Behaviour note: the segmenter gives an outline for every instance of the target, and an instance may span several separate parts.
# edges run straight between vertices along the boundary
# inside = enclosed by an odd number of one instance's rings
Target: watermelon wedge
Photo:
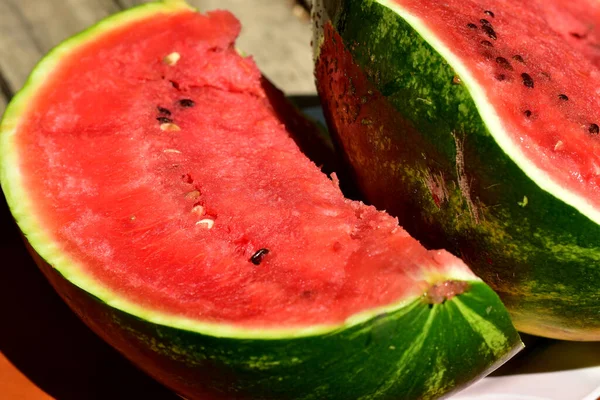
[[[266,83],[250,57],[241,56],[233,45],[241,26],[228,11],[199,14],[179,0],[146,4],[111,17],[55,48],[35,69],[25,87],[10,104],[0,126],[1,184],[10,208],[42,271],[70,307],[98,334],[145,371],[187,399],[430,399],[455,391],[493,370],[523,346],[498,296],[455,257],[444,251],[428,251],[398,226],[395,218],[343,197],[334,178],[330,180],[299,150],[293,138],[295,128],[307,128],[280,93]]]
[[[594,27],[600,19],[600,3],[586,0],[521,2],[514,0],[495,1],[356,0],[319,0],[314,11],[318,87],[332,132],[366,201],[399,217],[400,225],[430,248],[444,248],[459,256],[498,293],[507,306],[518,329],[531,334],[570,340],[600,340],[600,138],[599,134],[600,114],[600,36]]]

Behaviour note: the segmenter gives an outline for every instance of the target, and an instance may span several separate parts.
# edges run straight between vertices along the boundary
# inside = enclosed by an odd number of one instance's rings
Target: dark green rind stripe
[[[330,126],[354,171],[356,179],[368,201],[398,216],[401,224],[413,235],[432,248],[443,247],[462,257],[469,266],[498,292],[510,311],[518,328],[526,332],[550,337],[583,340],[600,340],[600,227],[575,209],[542,190],[499,148],[480,117],[474,101],[465,86],[453,84],[455,73],[449,64],[398,14],[373,0],[321,0],[325,9],[320,14],[329,14],[344,46],[336,45],[333,35],[323,37],[323,22],[316,22],[322,34],[315,42],[324,41],[317,59],[317,80]]]
[[[336,399],[342,400],[363,399],[434,399],[463,387],[495,369],[522,348],[521,341],[497,295],[482,282],[473,282],[469,291],[442,304],[431,305],[420,299],[395,312],[381,315],[359,325],[327,334],[291,339],[241,339],[216,337],[154,324],[111,307],[70,283],[38,257],[38,264],[58,292],[71,307],[94,331],[147,372],[188,399],[271,399],[275,400],[298,399],[313,400]]]

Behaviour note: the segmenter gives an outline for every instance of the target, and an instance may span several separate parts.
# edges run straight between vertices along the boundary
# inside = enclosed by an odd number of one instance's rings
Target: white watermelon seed
[[[197,225],[210,230],[214,225],[214,220],[210,219],[204,219],[197,221],[196,224]]]
[[[177,64],[181,57],[179,53],[175,52],[172,52],[163,58],[163,62],[168,65],[171,66],[173,66]]]
[[[181,129],[178,125],[168,122],[170,123],[164,123],[160,125],[160,129],[163,131],[180,131]]]

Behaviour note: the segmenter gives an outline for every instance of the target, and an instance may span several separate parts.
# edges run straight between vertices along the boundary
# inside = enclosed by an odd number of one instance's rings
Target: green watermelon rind
[[[470,267],[499,293],[519,330],[537,335],[574,340],[598,340],[600,336],[600,269],[596,267],[600,258],[598,214],[585,200],[561,187],[531,163],[509,138],[484,89],[476,81],[465,64],[434,33],[425,22],[392,0],[318,0],[317,5],[323,9],[315,39],[315,61],[319,62],[325,38],[322,27],[330,21],[363,74],[385,97],[387,101],[431,148],[416,148],[403,160],[391,160],[373,146],[351,160],[359,183],[368,200],[377,206],[394,212],[394,204],[380,203],[385,191],[394,186],[413,195],[401,204],[397,199],[396,210],[411,216],[401,222],[409,232],[429,246],[442,247],[462,256]],[[391,127],[381,128],[382,135],[368,133],[369,126],[363,130],[372,144],[389,143],[399,147],[410,146],[408,136]],[[428,185],[431,176],[443,176],[448,193],[443,205],[437,204]],[[460,178],[471,181],[470,194],[461,187]],[[389,166],[366,178],[366,172],[377,169],[372,164]],[[470,202],[476,203],[479,215],[474,219]],[[321,74],[321,86],[327,85],[331,77]],[[360,117],[369,119],[367,103]],[[452,83],[454,75],[460,77],[461,85]],[[460,167],[457,161],[458,152],[464,158]],[[429,103],[416,101],[429,96]],[[458,176],[459,168],[467,175]]]
[[[15,140],[19,122],[31,101],[63,59],[76,49],[117,27],[165,13],[175,13],[191,9],[183,1],[171,0],[147,4],[112,16],[58,46],[38,64],[26,84],[9,105],[0,124],[0,181],[10,209],[26,240],[38,265],[64,300],[93,330],[145,370],[183,395],[191,395],[207,388],[211,393],[244,394],[260,398],[347,399],[351,397],[367,399],[398,397],[433,398],[461,388],[498,367],[522,348],[522,344],[500,299],[486,284],[461,268],[449,266],[444,276],[428,277],[432,284],[444,280],[460,280],[469,282],[469,291],[441,304],[428,304],[423,294],[400,299],[397,303],[353,315],[341,324],[291,328],[251,328],[227,324],[208,323],[170,315],[134,304],[93,279],[65,253],[36,216],[34,202],[23,184],[18,149]],[[465,360],[464,354],[474,355]]]

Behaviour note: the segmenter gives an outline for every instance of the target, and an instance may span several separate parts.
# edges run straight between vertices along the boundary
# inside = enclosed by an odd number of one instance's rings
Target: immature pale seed
[[[180,54],[176,52],[172,52],[163,58],[163,62],[168,65],[171,66],[172,66],[176,65],[179,60],[180,60],[181,56]]]
[[[203,219],[196,222],[196,225],[209,230],[214,226],[214,220],[210,219],[206,218],[208,219]]]
[[[200,205],[196,205],[192,208],[191,212],[192,212],[200,216],[204,215],[204,207]]]
[[[164,153],[168,153],[181,154],[181,151],[180,151],[176,149],[164,149],[163,151]]]
[[[556,151],[563,147],[564,143],[563,142],[559,140],[555,145],[554,148],[555,152]]]
[[[163,123],[160,125],[160,129],[163,131],[179,131],[181,130],[179,126],[173,123]]]
[[[189,200],[197,200],[201,193],[199,192],[201,191],[195,190],[193,191],[189,192],[188,192],[185,197]]]

